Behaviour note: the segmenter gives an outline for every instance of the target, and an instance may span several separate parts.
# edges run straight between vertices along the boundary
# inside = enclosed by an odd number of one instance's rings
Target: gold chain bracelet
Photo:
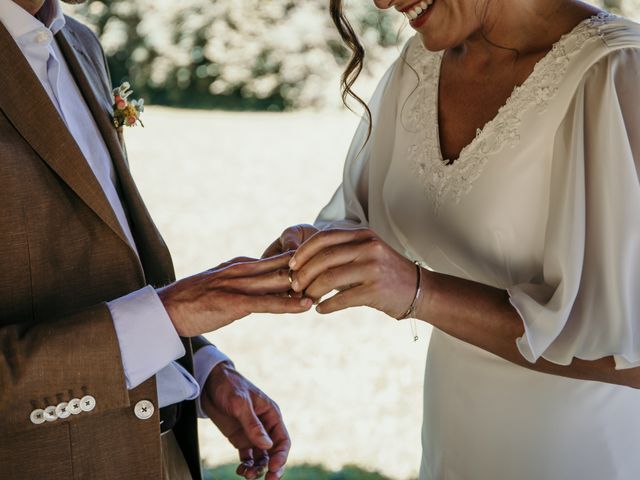
[[[419,262],[415,261],[414,263],[416,266],[417,274],[416,291],[413,299],[410,306],[407,310],[398,320],[402,320],[410,318],[412,322],[412,332],[414,340],[415,341],[419,340],[418,339],[417,331],[415,323],[415,316],[416,310],[420,300],[422,292],[422,271]]]

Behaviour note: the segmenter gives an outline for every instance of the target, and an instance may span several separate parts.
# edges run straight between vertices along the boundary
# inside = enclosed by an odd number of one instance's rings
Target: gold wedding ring
[[[293,270],[289,269],[288,274],[288,280],[291,288],[288,290],[287,294],[289,298],[293,298],[293,294],[294,292],[292,287],[293,281]]]

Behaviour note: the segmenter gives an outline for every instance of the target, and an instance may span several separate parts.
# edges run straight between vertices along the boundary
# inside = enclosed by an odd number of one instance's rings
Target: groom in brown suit
[[[241,462],[238,473],[251,480],[266,471],[268,480],[281,478],[290,444],[279,410],[271,400],[235,370],[231,361],[198,335],[216,329],[253,312],[301,312],[311,307],[309,300],[283,297],[288,288],[286,255],[264,260],[238,259],[176,283],[170,254],[152,221],[129,172],[124,143],[113,123],[112,86],[99,42],[87,27],[61,14],[58,0],[0,0],[0,479],[180,479],[201,477],[196,428],[196,412],[211,419],[239,451]]]

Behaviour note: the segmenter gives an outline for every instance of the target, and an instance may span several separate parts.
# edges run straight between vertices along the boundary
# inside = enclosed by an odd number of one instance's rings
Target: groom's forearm
[[[506,291],[459,278],[423,270],[425,293],[416,316],[453,337],[483,349],[513,363],[536,371],[575,379],[596,381],[640,388],[640,368],[635,368],[616,370],[613,356],[591,361],[574,358],[570,365],[559,365],[540,358],[534,364],[524,358],[517,347],[516,340],[525,333],[522,319],[510,302]]]

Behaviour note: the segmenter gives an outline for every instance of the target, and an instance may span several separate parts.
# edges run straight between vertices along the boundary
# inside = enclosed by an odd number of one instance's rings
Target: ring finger
[[[325,295],[334,290],[345,290],[361,284],[365,280],[367,267],[363,265],[354,263],[346,264],[322,272],[305,290],[305,296],[311,298],[315,301],[319,300]]]
[[[359,243],[350,243],[326,248],[312,258],[299,270],[293,273],[293,281],[292,286],[293,290],[300,292],[307,290],[309,287],[322,273],[334,268],[342,266],[350,263],[357,259],[360,255]]]

